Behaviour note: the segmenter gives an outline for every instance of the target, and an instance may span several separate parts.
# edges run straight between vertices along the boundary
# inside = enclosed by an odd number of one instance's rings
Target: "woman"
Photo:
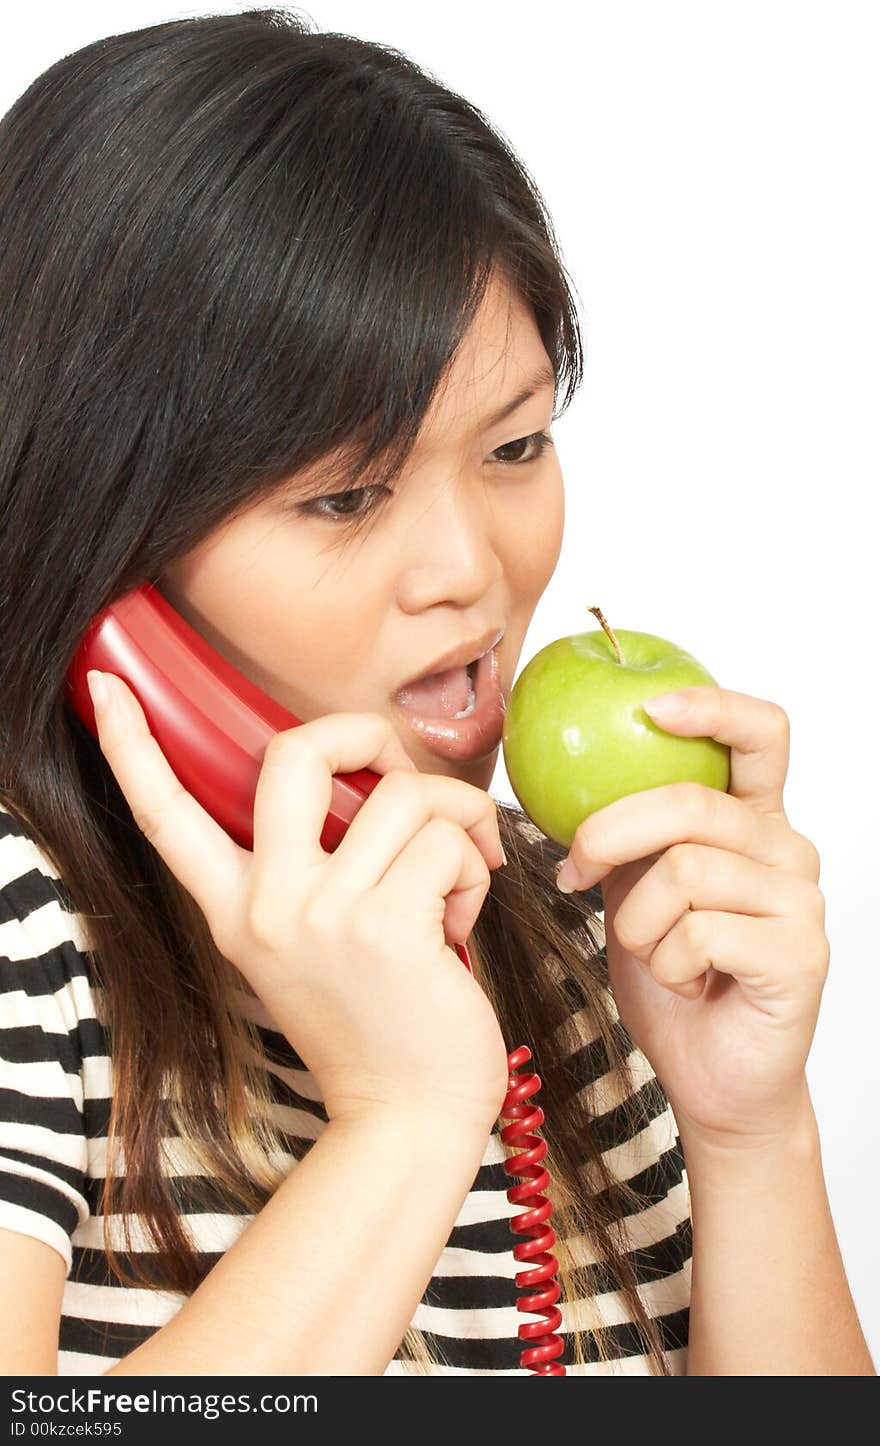
[[[0,1331],[3,1371],[74,1374],[519,1374],[516,1272],[498,1115],[507,1087],[506,1048],[527,1040],[541,1075],[569,1374],[873,1374],[833,1236],[804,1069],[828,961],[815,846],[789,827],[782,808],[788,721],[776,704],[714,689],[694,690],[692,712],[669,728],[716,737],[733,748],[729,795],[684,785],[629,797],[585,822],[572,843],[570,893],[555,887],[563,852],[490,795],[502,711],[530,619],[559,558],[563,481],[548,431],[559,387],[574,396],[583,363],[575,310],[543,204],[522,166],[476,110],[392,49],[308,28],[280,11],[174,21],[87,45],[37,78],[0,125],[2,762],[0,962],[7,1085],[0,1137],[0,1277],[22,1305]],[[145,579],[241,671],[305,722],[269,744],[259,779],[253,854],[238,849],[178,785],[124,683],[93,678],[99,744],[66,705],[64,676],[92,617]],[[416,727],[411,709],[467,713],[466,661],[493,650],[502,694],[492,733],[449,721],[445,746]],[[332,774],[369,767],[384,775],[332,856],[318,846]],[[452,664],[447,687],[400,690]],[[450,946],[466,938],[476,970],[471,979]],[[817,1272],[800,1278],[805,1235]],[[689,1192],[696,1206],[693,1294]]]

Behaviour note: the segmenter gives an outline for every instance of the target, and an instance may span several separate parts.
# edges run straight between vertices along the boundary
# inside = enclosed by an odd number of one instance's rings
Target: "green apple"
[[[598,608],[591,608],[603,629],[556,639],[531,658],[514,683],[506,712],[502,740],[504,763],[513,792],[526,814],[545,835],[569,849],[579,824],[588,816],[622,796],[688,779],[727,792],[730,776],[730,749],[713,738],[676,736],[653,721],[640,702],[658,693],[717,682],[702,664],[677,644],[652,634],[621,629],[613,633]]]

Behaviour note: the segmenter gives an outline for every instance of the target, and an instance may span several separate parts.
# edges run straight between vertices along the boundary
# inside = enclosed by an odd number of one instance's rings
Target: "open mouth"
[[[477,681],[478,670],[481,659],[475,659],[470,663],[429,675],[406,686],[397,693],[396,701],[403,710],[423,717],[449,721],[465,719],[473,715],[476,707]]]
[[[478,664],[476,660],[466,666],[465,670],[468,686],[468,700],[464,709],[451,715],[457,719],[469,717],[474,713],[476,706],[476,674]]]
[[[453,762],[466,762],[489,754],[499,746],[503,728],[506,704],[500,681],[497,644],[469,664],[426,678],[399,691],[395,703],[403,718],[426,749]]]

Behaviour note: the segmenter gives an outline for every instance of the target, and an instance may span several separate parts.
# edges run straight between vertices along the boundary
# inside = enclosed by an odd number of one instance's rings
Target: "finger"
[[[660,941],[647,962],[652,976],[663,986],[691,998],[703,993],[703,977],[710,968],[735,978],[751,1002],[768,1014],[779,1014],[794,1001],[814,1001],[822,989],[827,975],[829,951],[826,935],[816,925],[796,917],[757,918],[748,915],[702,910],[685,913]]]
[[[739,854],[694,844],[678,844],[667,850],[630,889],[614,916],[614,933],[626,951],[646,961],[658,944],[687,910],[707,910],[746,914],[757,917],[802,917],[824,922],[824,900],[819,890],[805,879],[773,868]]]
[[[111,700],[105,708],[92,699],[100,747],[129,805],[134,821],[202,910],[210,923],[221,922],[230,909],[241,885],[246,854],[181,784],[151,732],[143,710],[134,693],[118,675],[103,673]]]
[[[303,881],[306,871],[324,864],[328,856],[319,842],[331,804],[334,775],[369,769],[384,775],[392,769],[418,772],[386,718],[378,713],[353,713],[335,712],[281,731],[272,737],[265,749],[255,791],[253,857],[261,889],[269,898],[284,899],[290,892],[292,881]]]
[[[731,748],[730,794],[749,803],[759,811],[784,813],[783,790],[789,764],[790,730],[788,715],[774,702],[711,685],[681,689],[673,695],[687,704],[685,711],[676,717],[648,715],[649,724],[681,736],[710,737]]]
[[[383,778],[353,820],[327,868],[336,886],[350,896],[377,885],[393,860],[408,844],[410,840],[434,818],[444,818],[456,824],[468,834],[489,867],[498,867],[504,861],[495,802],[486,791],[455,778],[441,775],[417,773],[414,777],[399,773]]]
[[[397,854],[374,890],[374,901],[379,905],[379,914],[389,938],[393,936],[396,915],[399,919],[402,901],[408,917],[417,909],[422,917],[438,893],[445,900],[443,922],[447,942],[462,943],[466,941],[481,910],[490,882],[489,870],[482,854],[466,834],[446,817],[433,817]]]
[[[752,807],[732,795],[686,780],[626,795],[589,816],[579,825],[571,844],[570,857],[577,874],[577,889],[587,889],[606,876],[613,867],[665,850],[680,842],[700,843],[742,854],[772,867],[785,868],[791,856],[789,824],[756,813]]]

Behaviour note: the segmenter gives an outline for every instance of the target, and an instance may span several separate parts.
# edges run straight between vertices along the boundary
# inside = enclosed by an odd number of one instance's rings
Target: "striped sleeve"
[[[88,1157],[83,1105],[82,1055],[79,1031],[78,991],[88,990],[88,981],[70,948],[59,896],[39,861],[43,857],[7,812],[0,813],[0,1227],[45,1241],[62,1255],[69,1274],[72,1258],[72,1235],[89,1216],[85,1182]]]

